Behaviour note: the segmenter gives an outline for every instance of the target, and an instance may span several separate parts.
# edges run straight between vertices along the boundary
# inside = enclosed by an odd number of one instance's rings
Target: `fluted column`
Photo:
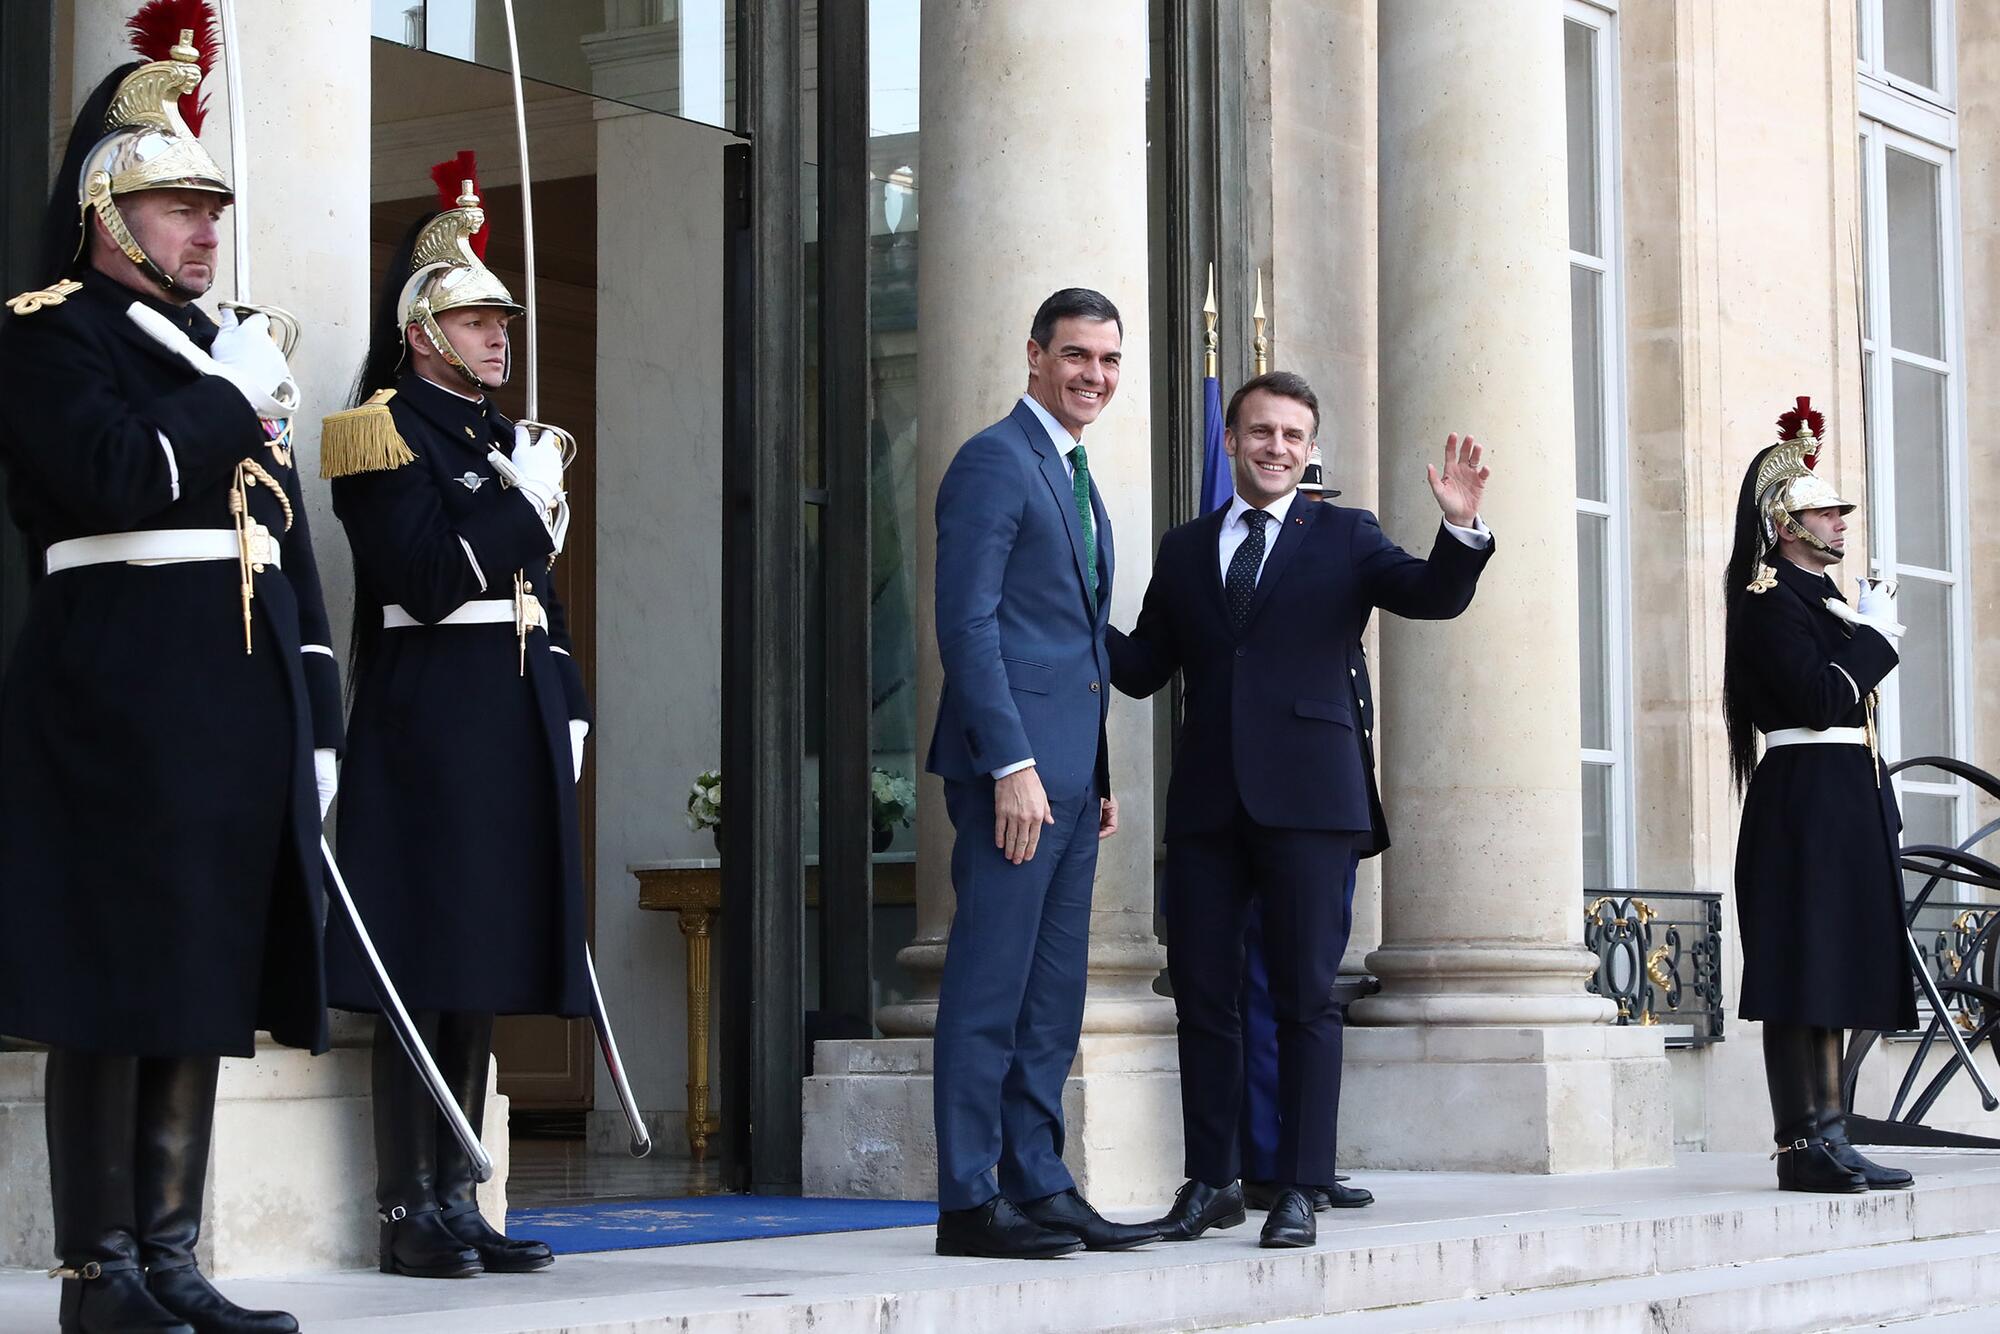
[[[1384,789],[1400,837],[1387,866],[1382,947],[1368,957],[1384,992],[1354,1007],[1358,1023],[1557,1024],[1606,1022],[1613,1007],[1583,990],[1594,961],[1581,947],[1579,668],[1561,0],[1471,6],[1444,0],[1404,0],[1380,8],[1381,481],[1385,523],[1406,544],[1428,543],[1439,516],[1424,474],[1449,430],[1471,431],[1487,443],[1494,472],[1484,511],[1500,547],[1469,613],[1454,622],[1384,621]]]
[[[932,607],[937,539],[931,518],[938,484],[961,441],[1007,413],[1026,385],[1024,345],[1035,308],[1047,294],[1066,286],[1092,286],[1109,296],[1124,316],[1124,369],[1115,398],[1087,435],[1092,469],[1110,517],[1117,563],[1111,613],[1113,624],[1133,623],[1150,568],[1152,543],[1144,88],[1147,5],[1139,0],[1094,5],[1086,38],[1055,40],[1049,22],[1058,0],[980,5],[951,0],[922,6],[919,426],[917,616],[919,747],[927,746],[942,683]],[[1152,706],[1114,696],[1109,723],[1112,784],[1121,806],[1121,832],[1101,846],[1092,917],[1087,1032],[1171,1031],[1172,1013],[1149,989],[1165,958],[1153,931]],[[886,1007],[877,1018],[886,1033],[917,1035],[934,1029],[937,987],[954,906],[949,863],[953,833],[937,780],[922,780],[917,820],[917,936],[898,956],[918,979],[919,993],[910,1004]],[[1063,123],[1092,127],[1083,135],[1054,128]]]

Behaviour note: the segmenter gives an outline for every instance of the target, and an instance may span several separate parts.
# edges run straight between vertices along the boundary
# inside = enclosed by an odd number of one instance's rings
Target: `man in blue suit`
[[[1113,568],[1110,525],[1092,476],[1082,434],[1116,393],[1123,324],[1113,303],[1095,291],[1073,287],[1051,295],[1036,312],[1027,344],[1028,389],[1010,414],[962,444],[940,484],[936,505],[936,631],[945,680],[926,768],[941,777],[955,832],[951,874],[957,902],[941,985],[935,1043],[935,1117],[939,1164],[938,1254],[1049,1259],[1080,1248],[1122,1250],[1156,1238],[1154,1228],[1107,1222],[1082,1198],[1063,1162],[1062,1088],[1076,1053],[1083,1012],[1090,901],[1099,840],[1117,829],[1117,806],[1110,793],[1105,734],[1109,671],[1105,637]]]
[[[1487,476],[1477,443],[1448,436],[1442,467],[1427,470],[1445,521],[1426,561],[1395,547],[1367,511],[1298,501],[1296,490],[1319,426],[1318,400],[1301,376],[1278,371],[1245,382],[1230,401],[1225,421],[1236,496],[1229,505],[1164,535],[1137,625],[1129,637],[1112,630],[1108,642],[1116,688],[1143,698],[1182,672],[1186,708],[1167,801],[1164,912],[1177,1011],[1187,1180],[1159,1227],[1169,1241],[1244,1222],[1238,1131],[1245,1082],[1240,997],[1248,905],[1260,907],[1279,1042],[1279,1137],[1274,1173],[1281,1188],[1262,1231],[1265,1247],[1307,1246],[1314,1242],[1313,1193],[1333,1188],[1342,1024],[1331,994],[1350,925],[1349,869],[1374,820],[1355,730],[1349,655],[1374,608],[1430,620],[1454,617],[1468,607],[1493,543],[1478,514]]]

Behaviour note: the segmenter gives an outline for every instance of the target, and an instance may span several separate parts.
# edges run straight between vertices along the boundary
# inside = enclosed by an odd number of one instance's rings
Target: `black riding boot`
[[[1816,1077],[1821,1090],[1821,1105],[1831,1114],[1821,1132],[1831,1147],[1832,1156],[1842,1167],[1861,1174],[1869,1189],[1903,1189],[1913,1185],[1914,1176],[1906,1170],[1882,1166],[1866,1158],[1849,1142],[1845,1126],[1845,1109],[1840,1080],[1842,1029],[1814,1028],[1813,1033],[1817,1044]]]
[[[1767,1081],[1774,1119],[1778,1184],[1781,1190],[1821,1193],[1858,1193],[1868,1189],[1863,1176],[1837,1162],[1825,1134],[1830,1115],[1821,1088],[1825,1071],[1815,1030],[1807,1026],[1766,1021],[1762,1029]],[[1837,1123],[1840,1113],[1836,1067],[1830,1119]]]
[[[226,1299],[198,1268],[195,1253],[200,1231],[220,1060],[216,1057],[149,1059],[139,1061],[135,1193],[137,1233],[149,1291],[158,1303],[203,1334],[295,1334],[297,1321],[286,1312],[245,1310]]]
[[[54,1049],[47,1057],[45,1107],[55,1239],[62,1266],[51,1275],[63,1278],[58,1327],[65,1334],[195,1334],[194,1329],[157,1303],[146,1288],[136,1234],[134,1176],[139,1061],[133,1057]]]
[[[479,1210],[472,1160],[440,1115],[436,1135],[438,1150],[437,1198],[445,1225],[460,1242],[475,1249],[486,1271],[500,1273],[524,1273],[545,1269],[554,1263],[554,1254],[544,1242],[512,1239],[490,1226]],[[491,1053],[493,1015],[449,1012],[440,1015],[436,1057],[443,1077],[476,1135],[482,1131]]]
[[[428,1090],[385,1020],[378,1020],[372,1057],[374,1134],[377,1159],[377,1198],[381,1221],[379,1259],[381,1272],[427,1278],[465,1278],[482,1272],[478,1252],[457,1239],[444,1223],[436,1195],[438,1113]],[[434,1051],[439,1017],[433,1012],[413,1015],[420,1038]]]

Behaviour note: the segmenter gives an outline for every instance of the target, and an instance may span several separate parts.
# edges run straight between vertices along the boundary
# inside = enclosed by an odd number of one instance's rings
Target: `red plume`
[[[126,24],[133,50],[147,61],[167,61],[183,30],[191,30],[201,72],[205,78],[217,60],[220,44],[217,19],[207,0],[150,0]],[[207,97],[198,89],[179,98],[179,110],[190,131],[199,136],[207,113]]]
[[[439,192],[440,209],[448,210],[458,207],[457,201],[466,181],[472,182],[473,192],[478,193],[475,153],[471,150],[460,150],[454,158],[436,164],[430,172]],[[486,252],[491,223],[484,225],[469,238],[473,253],[483,261]]]
[[[1808,427],[1815,440],[1823,439],[1825,415],[1811,407],[1809,397],[1801,396],[1796,399],[1796,407],[1780,416],[1777,423],[1780,441],[1794,438],[1802,424]],[[1818,450],[1817,446],[1803,459],[1809,468],[1816,465]]]

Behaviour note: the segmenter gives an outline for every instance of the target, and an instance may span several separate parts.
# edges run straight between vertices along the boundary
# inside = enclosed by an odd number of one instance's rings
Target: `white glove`
[[[584,758],[585,740],[590,730],[590,723],[583,720],[571,719],[569,725],[573,765],[573,779],[580,781]]]
[[[314,768],[320,815],[323,822],[338,790],[336,751],[327,747],[313,751]]]
[[[511,457],[500,454],[497,449],[489,452],[489,462],[508,483],[533,503],[551,537],[556,554],[561,552],[568,528],[569,512],[563,485],[563,469],[561,451],[553,435],[544,435],[540,441],[532,441],[526,425],[516,423],[514,444]]]
[[[268,316],[258,312],[239,324],[234,310],[224,307],[218,317],[219,332],[210,351],[217,373],[235,384],[262,418],[288,418],[298,409],[299,392],[283,353],[270,336]]]
[[[1896,602],[1897,592],[1895,585],[1887,581],[1870,579],[1864,577],[1856,579],[1859,589],[1857,609],[1861,615],[1882,625],[1894,625],[1898,623]]]

